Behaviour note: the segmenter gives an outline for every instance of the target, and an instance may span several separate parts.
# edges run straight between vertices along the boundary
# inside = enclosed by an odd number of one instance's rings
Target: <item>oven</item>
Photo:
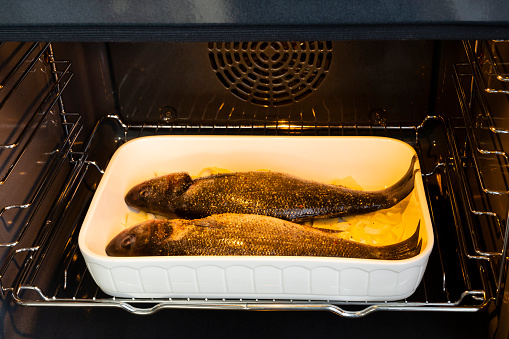
[[[16,17],[17,5],[7,4],[0,31],[0,113],[0,292],[2,296],[0,337],[25,337],[196,336],[211,333],[223,336],[383,336],[508,337],[507,308],[508,182],[508,93],[509,32],[506,18],[500,18],[506,5],[489,2],[482,7],[439,4],[420,6],[391,2],[382,8],[372,4],[332,4],[321,1],[318,9],[309,4],[248,4],[233,2],[214,4],[179,2],[175,4],[160,3],[138,12],[139,2],[118,2],[72,11],[75,7],[31,6],[24,17]],[[435,241],[422,279],[413,295],[396,301],[309,300],[282,298],[209,298],[205,297],[145,298],[111,297],[97,286],[77,243],[89,207],[113,154],[126,142],[151,135],[189,137],[228,137],[232,136],[301,138],[310,137],[387,137],[405,142],[417,153]]]

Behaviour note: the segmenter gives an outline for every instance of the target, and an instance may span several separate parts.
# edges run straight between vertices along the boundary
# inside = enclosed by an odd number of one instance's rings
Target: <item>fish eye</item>
[[[121,241],[121,246],[125,248],[129,248],[134,241],[134,235],[131,234],[127,236]]]
[[[150,195],[150,188],[144,188],[144,189],[140,191],[140,196],[142,197],[146,197]]]

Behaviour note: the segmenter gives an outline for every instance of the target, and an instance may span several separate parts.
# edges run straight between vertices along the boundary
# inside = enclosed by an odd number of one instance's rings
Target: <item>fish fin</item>
[[[416,230],[412,236],[407,239],[395,244],[384,246],[379,247],[380,258],[378,259],[395,260],[407,259],[419,254],[421,250],[422,244],[422,239],[419,238],[420,228],[420,219],[416,229]]]
[[[229,177],[238,175],[237,173],[233,173],[227,172],[229,173],[218,173],[207,175],[209,176],[198,177],[194,179],[195,182],[212,179],[217,178],[225,177]]]
[[[415,174],[419,171],[415,168],[415,164],[418,160],[417,155],[412,155],[411,163],[405,175],[397,182],[383,191],[387,195],[388,204],[385,208],[391,207],[409,195],[413,191],[414,187],[415,179]]]
[[[204,227],[217,228],[221,228],[223,227],[220,223],[219,224],[215,218],[207,217],[206,218],[198,219],[199,220],[194,220],[193,223],[194,226]]]
[[[343,232],[344,232],[344,230],[332,229],[327,228],[315,227],[313,225],[313,229],[314,228],[321,231],[325,233],[332,234],[339,234]]]

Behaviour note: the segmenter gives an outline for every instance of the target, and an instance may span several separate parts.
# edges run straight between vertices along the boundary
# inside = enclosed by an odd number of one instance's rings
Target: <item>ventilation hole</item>
[[[306,83],[311,84],[315,79],[317,74],[314,72],[306,79]]]
[[[284,92],[286,93],[283,93],[275,94],[273,97],[278,100],[283,99],[290,97],[290,93]]]
[[[284,63],[280,62],[276,62],[278,63],[273,64],[272,68],[275,69],[279,69],[283,67],[284,65]]]
[[[292,103],[297,100],[284,100],[280,101],[276,101],[274,104],[274,106],[278,107],[280,106],[284,106],[288,105]]]
[[[295,97],[295,100],[298,101],[299,101],[306,97],[310,94],[311,94],[312,90],[311,89],[307,89],[307,90],[300,94]]]
[[[224,74],[229,81],[233,84],[237,81],[235,79],[228,70],[224,70]]]
[[[255,92],[253,95],[258,98],[269,99],[270,97],[270,95],[266,93],[260,92]]]
[[[223,86],[240,99],[256,105],[267,107],[273,107],[287,105],[304,99],[312,93],[323,81],[330,67],[332,58],[332,42],[291,42],[285,41],[283,42],[235,42],[211,43],[207,44],[209,59],[213,70]]]
[[[209,53],[209,57],[211,64],[212,68],[216,71],[218,70],[218,67],[215,59],[213,53]]]
[[[321,68],[323,63],[323,53],[319,53],[317,56],[317,61],[316,66],[317,68]]]
[[[228,65],[232,65],[233,63],[232,55],[231,54],[228,54],[224,55],[226,62]]]
[[[252,68],[253,66],[252,62],[251,61],[247,55],[246,53],[243,58],[243,60],[248,68]]]
[[[316,89],[317,87],[318,89],[318,85],[319,87],[323,81],[325,77],[325,73],[324,75],[323,73],[319,75],[317,80],[312,84],[312,87]]]
[[[263,70],[258,68],[254,68],[253,71],[255,73],[263,77],[269,77],[270,74],[267,72]]]
[[[331,61],[331,56],[332,58],[331,54],[326,54],[325,60],[323,68],[326,71],[328,71],[330,67]]]
[[[244,78],[241,80],[242,82],[243,83],[251,88],[254,87],[254,83],[250,80],[246,78]]]
[[[226,88],[229,88],[230,87],[230,83],[225,79],[221,73],[217,73],[217,75],[219,79],[223,84]]]
[[[279,70],[277,70],[272,73],[272,75],[276,78],[283,76],[287,71],[288,70],[281,69]]]
[[[219,54],[217,54],[217,59],[219,66],[223,68],[225,67],[225,63],[223,59],[223,55]]]
[[[247,74],[248,78],[252,79],[254,81],[258,80],[258,78],[255,74],[251,73],[249,73]],[[262,80],[261,78],[260,80]]]
[[[286,81],[290,80],[294,78],[294,74],[286,74],[288,75],[284,76],[284,80]]]
[[[253,92],[242,84],[237,84],[237,88],[246,93],[250,93]]]
[[[297,86],[298,85],[300,81],[299,79],[296,79],[288,83],[288,87],[292,88],[293,87]]]
[[[232,73],[234,73],[234,75],[238,78],[242,78],[242,74],[239,70],[235,68],[231,68]]]
[[[256,57],[253,60],[257,67],[258,67],[264,70],[269,69],[269,64],[260,59]]]
[[[315,58],[315,54],[313,53],[311,53],[310,55],[309,53],[308,64],[313,65],[314,63]]]
[[[232,88],[231,91],[234,95],[246,101],[248,101],[250,97],[249,94],[241,92],[236,88]]]
[[[306,87],[306,86],[302,84],[300,85],[299,86],[292,89],[291,90],[290,92],[295,95],[298,95],[301,91],[305,89]]]
[[[252,98],[250,101],[254,104],[261,106],[268,107],[270,103],[269,101],[259,100],[255,98]],[[233,91],[232,92],[233,94]]]

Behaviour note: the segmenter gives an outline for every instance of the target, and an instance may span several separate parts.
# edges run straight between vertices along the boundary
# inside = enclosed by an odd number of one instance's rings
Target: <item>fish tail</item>
[[[419,238],[420,226],[420,220],[416,229],[416,230],[412,236],[407,239],[395,244],[384,246],[378,247],[378,251],[379,259],[394,260],[408,259],[419,254],[421,250],[422,244],[422,239]]]
[[[418,171],[413,169],[417,160],[417,154],[412,157],[411,163],[406,173],[400,180],[390,187],[384,190],[388,198],[389,205],[394,205],[408,196],[412,191],[414,187],[415,177],[415,173]]]

